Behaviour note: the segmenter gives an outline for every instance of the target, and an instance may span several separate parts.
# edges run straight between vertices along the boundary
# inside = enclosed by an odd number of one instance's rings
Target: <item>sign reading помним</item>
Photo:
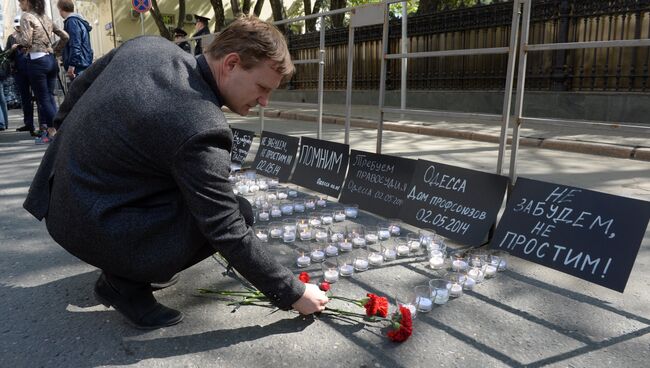
[[[490,244],[491,248],[505,250],[516,256],[586,280],[623,293],[647,226],[650,216],[650,203],[643,201],[572,187],[523,178],[519,178]]]
[[[299,142],[299,138],[270,132],[264,131],[261,136],[259,149],[253,163],[253,168],[260,174],[269,177],[276,177],[282,182],[288,181],[297,152]]]
[[[443,164],[424,160],[418,160],[406,194],[405,202],[401,209],[400,218],[409,224],[422,228],[429,228],[446,237],[457,241],[461,243],[474,246],[483,244],[487,240],[488,232],[496,220],[497,215],[502,203],[508,181],[508,177]]]
[[[301,143],[298,158],[291,182],[324,194],[335,197],[338,197],[340,191],[344,180],[347,169],[349,156],[349,145],[305,137],[301,137]]]

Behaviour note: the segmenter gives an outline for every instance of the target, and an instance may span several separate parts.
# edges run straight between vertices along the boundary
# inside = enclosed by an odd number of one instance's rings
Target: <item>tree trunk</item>
[[[215,13],[215,28],[214,33],[221,31],[225,26],[225,16],[224,11],[223,4],[222,0],[210,0],[211,3]]]
[[[156,0],[152,0],[152,7],[150,12],[159,30],[160,35],[168,40],[172,40],[173,36],[164,23]]]
[[[177,24],[177,28],[184,28],[184,24],[186,12],[186,7],[185,0],[179,0],[179,11]]]
[[[442,0],[420,0],[418,7],[417,14],[430,14],[435,12],[438,11],[441,6],[443,2]]]
[[[242,12],[247,15],[251,14],[250,13],[251,4],[251,0],[243,0],[242,8]]]
[[[333,28],[339,28],[343,27],[343,23],[345,16],[345,14],[341,13],[342,14],[331,15],[332,23]],[[333,10],[345,8],[347,1],[345,0],[331,0],[330,12],[331,11]]]
[[[261,11],[264,4],[264,0],[257,0],[254,7],[254,15],[258,17],[260,16]]]
[[[270,0],[273,16],[274,21],[279,21],[284,19],[284,10],[283,1],[281,0]],[[285,24],[281,24],[276,27],[284,34],[285,34],[287,28]]]
[[[236,18],[240,17],[242,13],[239,4],[239,0],[230,0],[232,10],[234,18]]]
[[[311,0],[303,0],[305,15],[315,14],[320,12],[322,6],[323,0],[315,0],[314,6],[311,10]],[[316,29],[316,25],[317,19],[316,18],[312,19],[305,20],[306,32],[314,32]]]

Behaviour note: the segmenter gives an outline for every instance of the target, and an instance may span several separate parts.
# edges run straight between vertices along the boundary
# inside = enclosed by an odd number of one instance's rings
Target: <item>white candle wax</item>
[[[259,215],[259,220],[262,221],[268,221],[269,219],[269,213],[267,212],[260,212]]]
[[[397,255],[400,256],[406,256],[409,254],[410,250],[410,248],[406,245],[398,245],[397,248]]]
[[[451,297],[460,297],[462,294],[462,288],[460,284],[455,283],[453,284],[452,284],[450,289],[449,292]]]
[[[311,261],[315,262],[319,262],[323,261],[325,257],[325,253],[323,251],[319,250],[315,250],[310,253]]]
[[[239,185],[237,188],[240,193],[246,195],[244,194],[248,194],[249,190],[249,186],[247,185]]]
[[[416,240],[410,240],[408,244],[411,251],[415,252],[419,251],[420,247],[420,242]]]
[[[311,201],[309,201],[305,203],[305,207],[310,210],[316,209],[315,208],[315,202]]]
[[[279,181],[277,180],[271,179],[269,180],[268,181],[268,186],[272,188],[274,188],[278,186],[279,185]]]
[[[315,227],[317,226],[321,226],[322,223],[320,219],[317,219],[313,218],[315,219],[310,219],[309,222],[310,225]]]
[[[473,267],[475,268],[471,268],[467,273],[467,276],[473,279],[476,283],[480,283],[483,279],[484,275],[483,271],[479,268]]]
[[[340,266],[340,275],[343,276],[349,276],[353,274],[354,273],[354,269],[352,265],[347,264],[343,264],[345,265]]]
[[[328,245],[325,249],[325,251],[326,255],[330,257],[339,255],[338,254],[338,249],[337,247],[332,245]]]
[[[316,201],[316,205],[319,207],[326,207],[326,200],[322,199],[320,199]]]
[[[352,243],[351,243],[348,241],[344,241],[339,243],[339,247],[341,250],[342,251],[348,251],[352,250]]]
[[[281,229],[275,228],[270,231],[271,238],[279,238],[281,237],[283,233]]]
[[[298,229],[302,231],[307,229],[309,228],[309,224],[306,222],[300,222],[296,225]]]
[[[355,247],[360,247],[365,245],[366,244],[366,240],[365,239],[360,237],[357,237],[352,239],[352,242]]]
[[[283,192],[279,192],[277,195],[278,199],[283,200],[281,199],[285,199],[287,198],[287,194]]]
[[[321,220],[323,224],[323,225],[327,225],[332,224],[333,220],[333,217],[331,216],[323,216],[322,215]]]
[[[443,257],[443,253],[439,250],[431,250],[430,252],[430,256],[433,257],[440,256],[438,257]]]
[[[302,204],[295,204],[294,207],[294,211],[296,212],[303,213],[305,210],[305,206]]]
[[[293,213],[293,206],[291,205],[282,205],[280,209],[283,215],[292,215]]]
[[[311,231],[305,230],[304,230],[300,232],[300,239],[303,240],[309,240],[312,238],[312,234]]]
[[[334,215],[334,221],[339,222],[341,222],[345,220],[346,218],[345,214],[339,213]]]
[[[287,194],[288,194],[288,196],[293,198],[297,197],[298,194],[296,190],[289,190]]]
[[[334,283],[337,281],[338,281],[339,276],[339,272],[336,270],[330,269],[332,270],[326,270],[324,273],[324,280],[330,283]]]
[[[326,242],[328,237],[327,233],[323,231],[319,231],[315,233],[315,238],[317,242]]]
[[[291,232],[284,232],[283,237],[283,241],[286,242],[291,242],[295,241],[295,233]]]
[[[431,268],[434,269],[439,269],[443,267],[444,265],[444,258],[441,256],[434,256],[430,258],[429,263]]]
[[[440,305],[444,304],[448,301],[449,297],[449,290],[445,288],[443,289],[436,289],[436,291],[434,301],[435,304]]]
[[[496,268],[495,266],[490,264],[489,266],[488,264],[485,270],[485,277],[492,277],[496,274],[497,270],[497,266]]]
[[[476,282],[473,278],[469,276],[469,272],[468,275],[463,285],[463,288],[466,290],[472,290],[476,284]]]
[[[373,244],[371,243],[376,243],[378,240],[378,236],[375,234],[367,234],[366,233],[365,238],[367,242]]]
[[[259,240],[263,242],[267,242],[268,240],[268,235],[265,233],[257,233],[256,235]]]
[[[378,238],[382,240],[385,240],[390,238],[390,232],[387,230],[379,230],[378,233]]]
[[[271,194],[267,194],[267,200],[272,201],[272,200],[276,200],[277,198],[278,197],[274,194],[270,193]]]
[[[391,225],[389,228],[391,235],[395,236],[399,236],[401,233],[401,228],[397,225]]]
[[[468,265],[468,264],[466,261],[462,260],[454,260],[452,263],[452,270],[457,271],[463,271],[467,269]]]
[[[432,304],[433,304],[430,298],[424,297],[419,295],[416,299],[416,304],[419,312],[428,312],[432,310]]]
[[[343,240],[344,238],[343,234],[339,233],[333,233],[331,236],[331,241],[334,242],[339,242]]]
[[[271,212],[271,217],[276,218],[281,217],[282,213],[280,209],[272,209]]]
[[[267,182],[263,181],[258,183],[259,189],[263,191],[268,189],[268,185]]]
[[[378,266],[383,264],[383,256],[377,253],[373,253],[368,256],[368,260],[371,265]]]
[[[311,264],[311,261],[309,257],[303,255],[297,258],[297,266],[302,268],[307,267]]]
[[[354,262],[354,268],[358,271],[364,271],[368,269],[368,261],[364,259],[356,259]]]
[[[249,185],[249,189],[250,193],[255,193],[259,191],[260,189],[260,187],[258,185],[254,184],[250,186]]]
[[[507,262],[505,258],[501,258],[497,260],[499,261],[497,262],[492,262],[493,265],[497,266],[497,271],[503,271],[507,269]]]
[[[384,252],[384,260],[388,261],[395,260],[396,258],[396,254],[395,250],[391,249],[386,249]]]
[[[354,208],[346,208],[344,211],[344,215],[349,218],[357,218],[358,214],[358,210]]]

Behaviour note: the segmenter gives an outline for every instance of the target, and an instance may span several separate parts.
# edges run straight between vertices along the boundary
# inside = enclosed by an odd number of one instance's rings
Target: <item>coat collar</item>
[[[223,106],[222,97],[219,90],[215,79],[205,57],[203,54],[196,57],[199,68],[200,73],[203,78],[209,85],[213,91],[215,95],[217,100],[217,104],[220,108]]]

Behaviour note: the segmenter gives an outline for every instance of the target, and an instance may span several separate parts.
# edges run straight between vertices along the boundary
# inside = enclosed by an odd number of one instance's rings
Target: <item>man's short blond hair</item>
[[[275,26],[254,16],[241,16],[216,36],[205,51],[208,56],[215,59],[219,59],[233,52],[239,54],[243,68],[250,69],[268,59],[275,62],[274,69],[283,75],[283,80],[288,80],[295,71],[284,36]]]

